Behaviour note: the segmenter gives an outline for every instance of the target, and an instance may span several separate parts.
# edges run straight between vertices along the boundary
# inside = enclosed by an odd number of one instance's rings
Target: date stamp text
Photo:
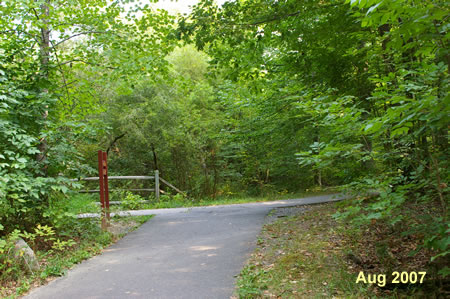
[[[396,284],[410,284],[423,283],[426,273],[427,272],[403,272],[393,271],[392,274],[392,279],[391,283]],[[386,284],[386,274],[369,274],[365,275],[363,271],[360,271],[356,280],[356,283],[363,283],[376,284],[380,287],[384,287]]]

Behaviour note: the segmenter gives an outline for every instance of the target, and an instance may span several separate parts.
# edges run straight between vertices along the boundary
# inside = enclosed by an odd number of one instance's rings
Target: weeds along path
[[[155,214],[156,216],[109,248],[101,255],[86,261],[69,271],[67,275],[32,291],[26,298],[124,298],[128,297],[139,298],[229,298],[232,294],[236,277],[255,245],[256,239],[264,222],[264,218],[273,208],[326,202],[342,199],[342,196],[327,195],[307,198],[268,202],[182,209],[170,209],[135,211],[136,215],[147,213]]]

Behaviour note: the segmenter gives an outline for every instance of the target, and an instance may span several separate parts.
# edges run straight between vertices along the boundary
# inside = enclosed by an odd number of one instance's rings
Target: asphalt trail
[[[47,285],[33,290],[26,298],[186,298],[229,298],[233,291],[236,276],[254,248],[265,217],[273,208],[326,202],[337,200],[342,197],[328,195],[306,198],[270,202],[191,208],[136,211],[132,214],[157,214],[152,219],[107,249],[103,254],[83,262],[68,272],[66,276],[55,280]]]

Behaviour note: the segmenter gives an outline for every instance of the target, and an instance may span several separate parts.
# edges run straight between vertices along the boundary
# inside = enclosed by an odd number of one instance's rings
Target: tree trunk
[[[41,29],[40,44],[40,59],[41,65],[40,74],[42,81],[48,81],[49,75],[50,49],[50,31],[48,27],[49,10],[50,0],[48,0],[43,4],[41,5],[40,9],[43,17],[42,21],[44,25]],[[42,137],[38,146],[39,152],[36,158],[38,162],[43,164],[42,169],[43,175],[47,177],[47,171],[46,158],[48,147],[47,140],[43,137]],[[44,120],[48,118],[48,105],[44,108],[46,108],[42,116]],[[44,89],[43,92],[48,94],[48,89]],[[35,16],[39,19],[38,15]]]
[[[210,189],[209,176],[209,172],[206,159],[208,159],[204,157],[202,157],[202,161],[201,161],[204,174],[204,184],[202,192],[205,195],[210,194]]]
[[[154,168],[154,170],[159,170],[157,158],[157,156],[154,145],[152,144],[151,143],[151,148],[153,156]]]
[[[319,127],[315,124],[314,126],[317,131],[316,130],[316,134],[314,138],[314,141],[317,142],[318,146],[317,151],[315,154],[319,155],[320,153],[320,131]],[[322,174],[320,168],[320,166],[315,166],[317,167],[315,175],[315,179],[320,188],[322,188]]]
[[[214,150],[212,153],[212,163],[214,176],[213,193],[213,198],[215,198],[217,193],[217,187],[219,179],[216,162],[217,162],[216,155]]]

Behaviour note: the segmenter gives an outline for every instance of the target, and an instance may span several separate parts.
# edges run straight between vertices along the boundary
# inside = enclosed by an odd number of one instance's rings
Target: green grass
[[[385,286],[381,288],[375,284],[356,282],[359,270],[366,274],[371,273],[385,274],[390,273],[383,270],[385,263],[375,253],[377,241],[367,229],[361,230],[345,222],[334,220],[333,215],[341,203],[328,203],[326,204],[304,206],[306,212],[290,217],[284,217],[273,223],[265,225],[257,241],[257,247],[241,272],[237,280],[236,297],[243,298],[426,298],[440,298],[439,294],[443,286],[436,285],[435,278],[431,278],[431,273],[427,269],[428,281],[422,284]],[[418,256],[413,260],[400,254],[396,259],[395,271],[415,271],[422,268],[420,261],[430,261],[428,256]],[[355,263],[348,255],[353,252],[360,257],[366,257]],[[409,247],[409,243],[403,243],[404,246]],[[397,244],[401,241],[393,239]]]
[[[66,200],[66,204],[67,210],[74,214],[87,213],[96,213],[100,212],[100,206],[96,203],[99,201],[94,199],[99,195],[95,196],[90,194],[80,194],[74,193],[71,197]]]
[[[197,199],[174,195],[161,195],[158,202],[153,196],[145,197],[138,195],[133,195],[129,197],[124,193],[115,194],[111,193],[111,197],[110,201],[121,201],[125,204],[119,205],[110,205],[111,212],[125,210],[137,210],[154,209],[173,208],[222,205],[247,203],[256,202],[263,202],[287,199],[307,197],[308,196],[322,195],[336,193],[332,188],[328,190],[291,193],[278,193],[262,196],[249,196],[244,194],[240,195],[224,196],[213,198],[203,198]],[[71,212],[78,214],[81,213],[96,213],[100,212],[99,199],[99,194],[75,194],[68,199]],[[149,203],[138,203],[142,200],[149,200]]]
[[[355,284],[355,275],[348,271],[348,266],[340,248],[338,236],[335,229],[338,224],[330,217],[335,209],[333,204],[327,204],[324,209],[317,206],[308,206],[309,211],[305,215],[284,218],[271,224],[265,225],[257,243],[257,248],[239,276],[237,283],[236,296],[240,298],[353,298],[367,297],[366,285]]]

